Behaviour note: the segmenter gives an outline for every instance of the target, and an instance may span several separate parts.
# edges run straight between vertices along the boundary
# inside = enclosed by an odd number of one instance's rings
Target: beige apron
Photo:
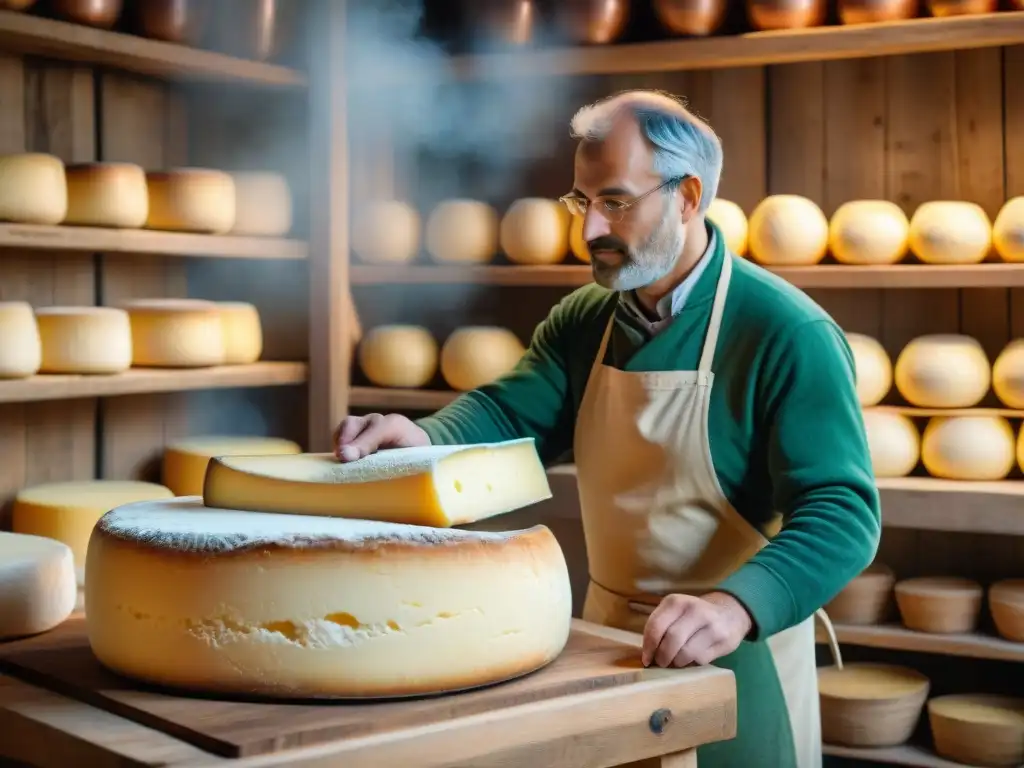
[[[767,544],[767,539],[733,509],[721,488],[712,463],[708,430],[708,411],[714,375],[711,369],[732,271],[732,254],[726,254],[717,287],[710,322],[697,371],[629,373],[603,364],[614,318],[609,321],[590,374],[577,419],[574,449],[591,582],[586,597],[583,619],[626,630],[642,633],[651,607],[668,593],[705,594]],[[813,617],[767,640],[789,712],[798,768],[817,768],[822,764]]]

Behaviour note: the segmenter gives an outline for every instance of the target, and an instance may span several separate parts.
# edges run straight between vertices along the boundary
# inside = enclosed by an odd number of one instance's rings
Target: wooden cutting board
[[[0,672],[86,703],[190,743],[203,750],[229,758],[247,757],[298,747],[435,724],[457,718],[599,689],[628,685],[644,678],[637,647],[573,629],[565,651],[551,665],[526,677],[471,692],[411,700],[373,703],[318,702],[313,704],[214,700],[149,688],[111,673],[97,662],[88,645],[83,622],[62,632],[55,646],[41,648],[41,644],[0,654]]]

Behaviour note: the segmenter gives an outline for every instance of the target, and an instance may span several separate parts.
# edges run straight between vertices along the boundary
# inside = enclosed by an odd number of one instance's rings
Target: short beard
[[[622,265],[614,266],[603,265],[595,259],[591,260],[592,271],[595,282],[605,288],[620,292],[635,290],[651,284],[665,277],[673,268],[682,252],[685,241],[685,234],[679,221],[670,215],[668,209],[657,227],[641,245],[626,252]]]

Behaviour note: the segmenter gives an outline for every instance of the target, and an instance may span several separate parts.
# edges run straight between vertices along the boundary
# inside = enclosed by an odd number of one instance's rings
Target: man
[[[591,579],[583,618],[643,633],[643,663],[661,666],[716,663],[735,672],[738,692],[737,737],[699,749],[700,768],[812,768],[822,764],[812,616],[873,560],[880,532],[879,504],[855,385],[852,355],[841,330],[810,298],[770,273],[727,252],[721,232],[704,217],[719,182],[723,151],[713,131],[671,96],[632,90],[580,110],[571,122],[577,145],[574,190],[562,199],[574,214],[582,217],[596,283],[566,296],[537,328],[529,349],[513,372],[415,423],[397,415],[346,418],[336,431],[337,455],[345,462],[382,448],[436,444],[469,444],[533,436],[544,461],[574,450]],[[769,543],[764,533],[779,512],[784,525]]]

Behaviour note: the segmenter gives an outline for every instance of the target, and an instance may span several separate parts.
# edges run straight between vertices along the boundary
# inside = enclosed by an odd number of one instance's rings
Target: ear
[[[702,182],[697,176],[689,176],[682,181],[679,188],[680,206],[680,210],[683,222],[688,223],[692,217],[696,214],[699,209],[703,191]]]

